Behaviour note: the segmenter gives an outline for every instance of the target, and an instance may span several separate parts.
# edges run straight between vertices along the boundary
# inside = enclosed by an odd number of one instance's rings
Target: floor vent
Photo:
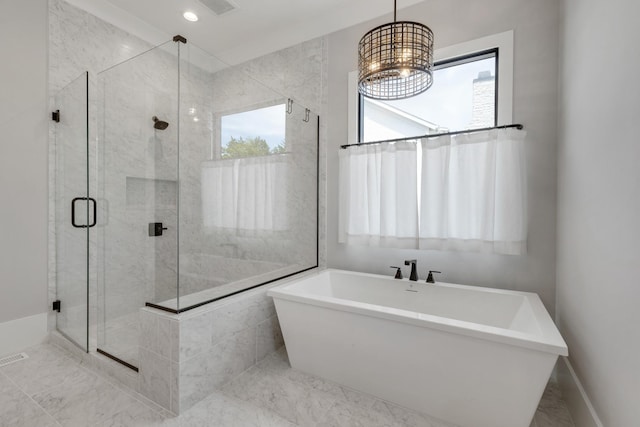
[[[226,0],[200,0],[201,3],[213,11],[217,15],[221,15],[237,8],[233,4]]]
[[[25,353],[20,353],[14,355],[8,356],[1,359],[0,360],[0,367],[2,367],[28,358],[28,355]]]

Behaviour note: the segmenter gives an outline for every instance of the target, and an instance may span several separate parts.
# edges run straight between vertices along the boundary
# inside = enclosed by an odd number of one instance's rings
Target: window
[[[269,106],[220,116],[220,152],[219,157],[223,159],[264,156],[271,154],[285,153],[286,111],[286,103]]]
[[[513,32],[509,31],[436,50],[435,57],[434,84],[428,91],[415,97],[394,101],[379,101],[361,97],[357,90],[357,72],[349,73],[349,134],[348,143],[368,142],[460,130],[495,126],[512,123],[513,44]]]
[[[492,127],[496,125],[497,94],[496,89],[496,66],[498,49],[490,50],[435,63],[434,72],[434,84],[429,90],[411,98],[392,101],[382,101],[370,99],[360,95],[359,142],[375,141],[459,130]]]
[[[285,142],[287,114],[285,103],[265,104],[237,112],[225,113],[218,116],[219,130],[219,144],[214,147],[214,160],[202,162],[201,172],[203,219],[206,228],[228,230],[235,235],[240,232],[246,237],[267,233],[286,231],[291,228],[289,221],[289,192],[292,173],[290,169],[291,156],[287,154]]]
[[[339,151],[340,182],[339,243],[402,248],[471,251],[518,255],[526,252],[526,175],[524,165],[524,130],[505,129],[423,138],[419,136],[510,124],[512,119],[513,33],[509,32],[487,37],[436,51],[436,67],[433,86],[425,94],[404,100],[384,102],[358,97],[356,72],[349,74],[349,148]],[[357,144],[371,141],[382,141],[376,144]]]

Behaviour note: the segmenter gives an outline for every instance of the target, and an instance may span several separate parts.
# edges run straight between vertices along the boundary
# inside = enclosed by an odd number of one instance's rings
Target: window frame
[[[511,124],[513,115],[513,42],[514,38],[513,30],[492,35],[435,50],[434,54],[435,64],[441,68],[449,64],[463,63],[462,61],[469,60],[494,51],[496,52],[496,68],[495,73],[496,89],[496,113],[494,118],[495,126]],[[358,72],[356,70],[348,73],[348,144],[360,144],[364,130],[361,126],[364,112],[362,107],[364,98],[358,93]]]

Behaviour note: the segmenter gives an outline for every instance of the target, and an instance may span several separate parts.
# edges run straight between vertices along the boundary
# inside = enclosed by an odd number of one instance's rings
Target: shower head
[[[155,116],[153,116],[152,119],[154,122],[154,128],[160,130],[164,130],[169,126],[168,122],[160,120]]]

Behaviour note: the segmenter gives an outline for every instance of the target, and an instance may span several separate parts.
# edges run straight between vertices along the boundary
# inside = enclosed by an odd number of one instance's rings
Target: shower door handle
[[[93,219],[91,223],[87,226],[90,228],[94,227],[97,223],[97,203],[95,199],[90,197],[88,197],[88,201],[92,203],[93,205]]]
[[[95,199],[90,197],[77,197],[72,199],[71,206],[71,223],[73,227],[78,228],[90,228],[95,226],[97,222],[97,203]],[[90,224],[86,225],[77,224],[75,221],[75,212],[76,202],[80,201],[85,200],[93,204],[93,218]]]

